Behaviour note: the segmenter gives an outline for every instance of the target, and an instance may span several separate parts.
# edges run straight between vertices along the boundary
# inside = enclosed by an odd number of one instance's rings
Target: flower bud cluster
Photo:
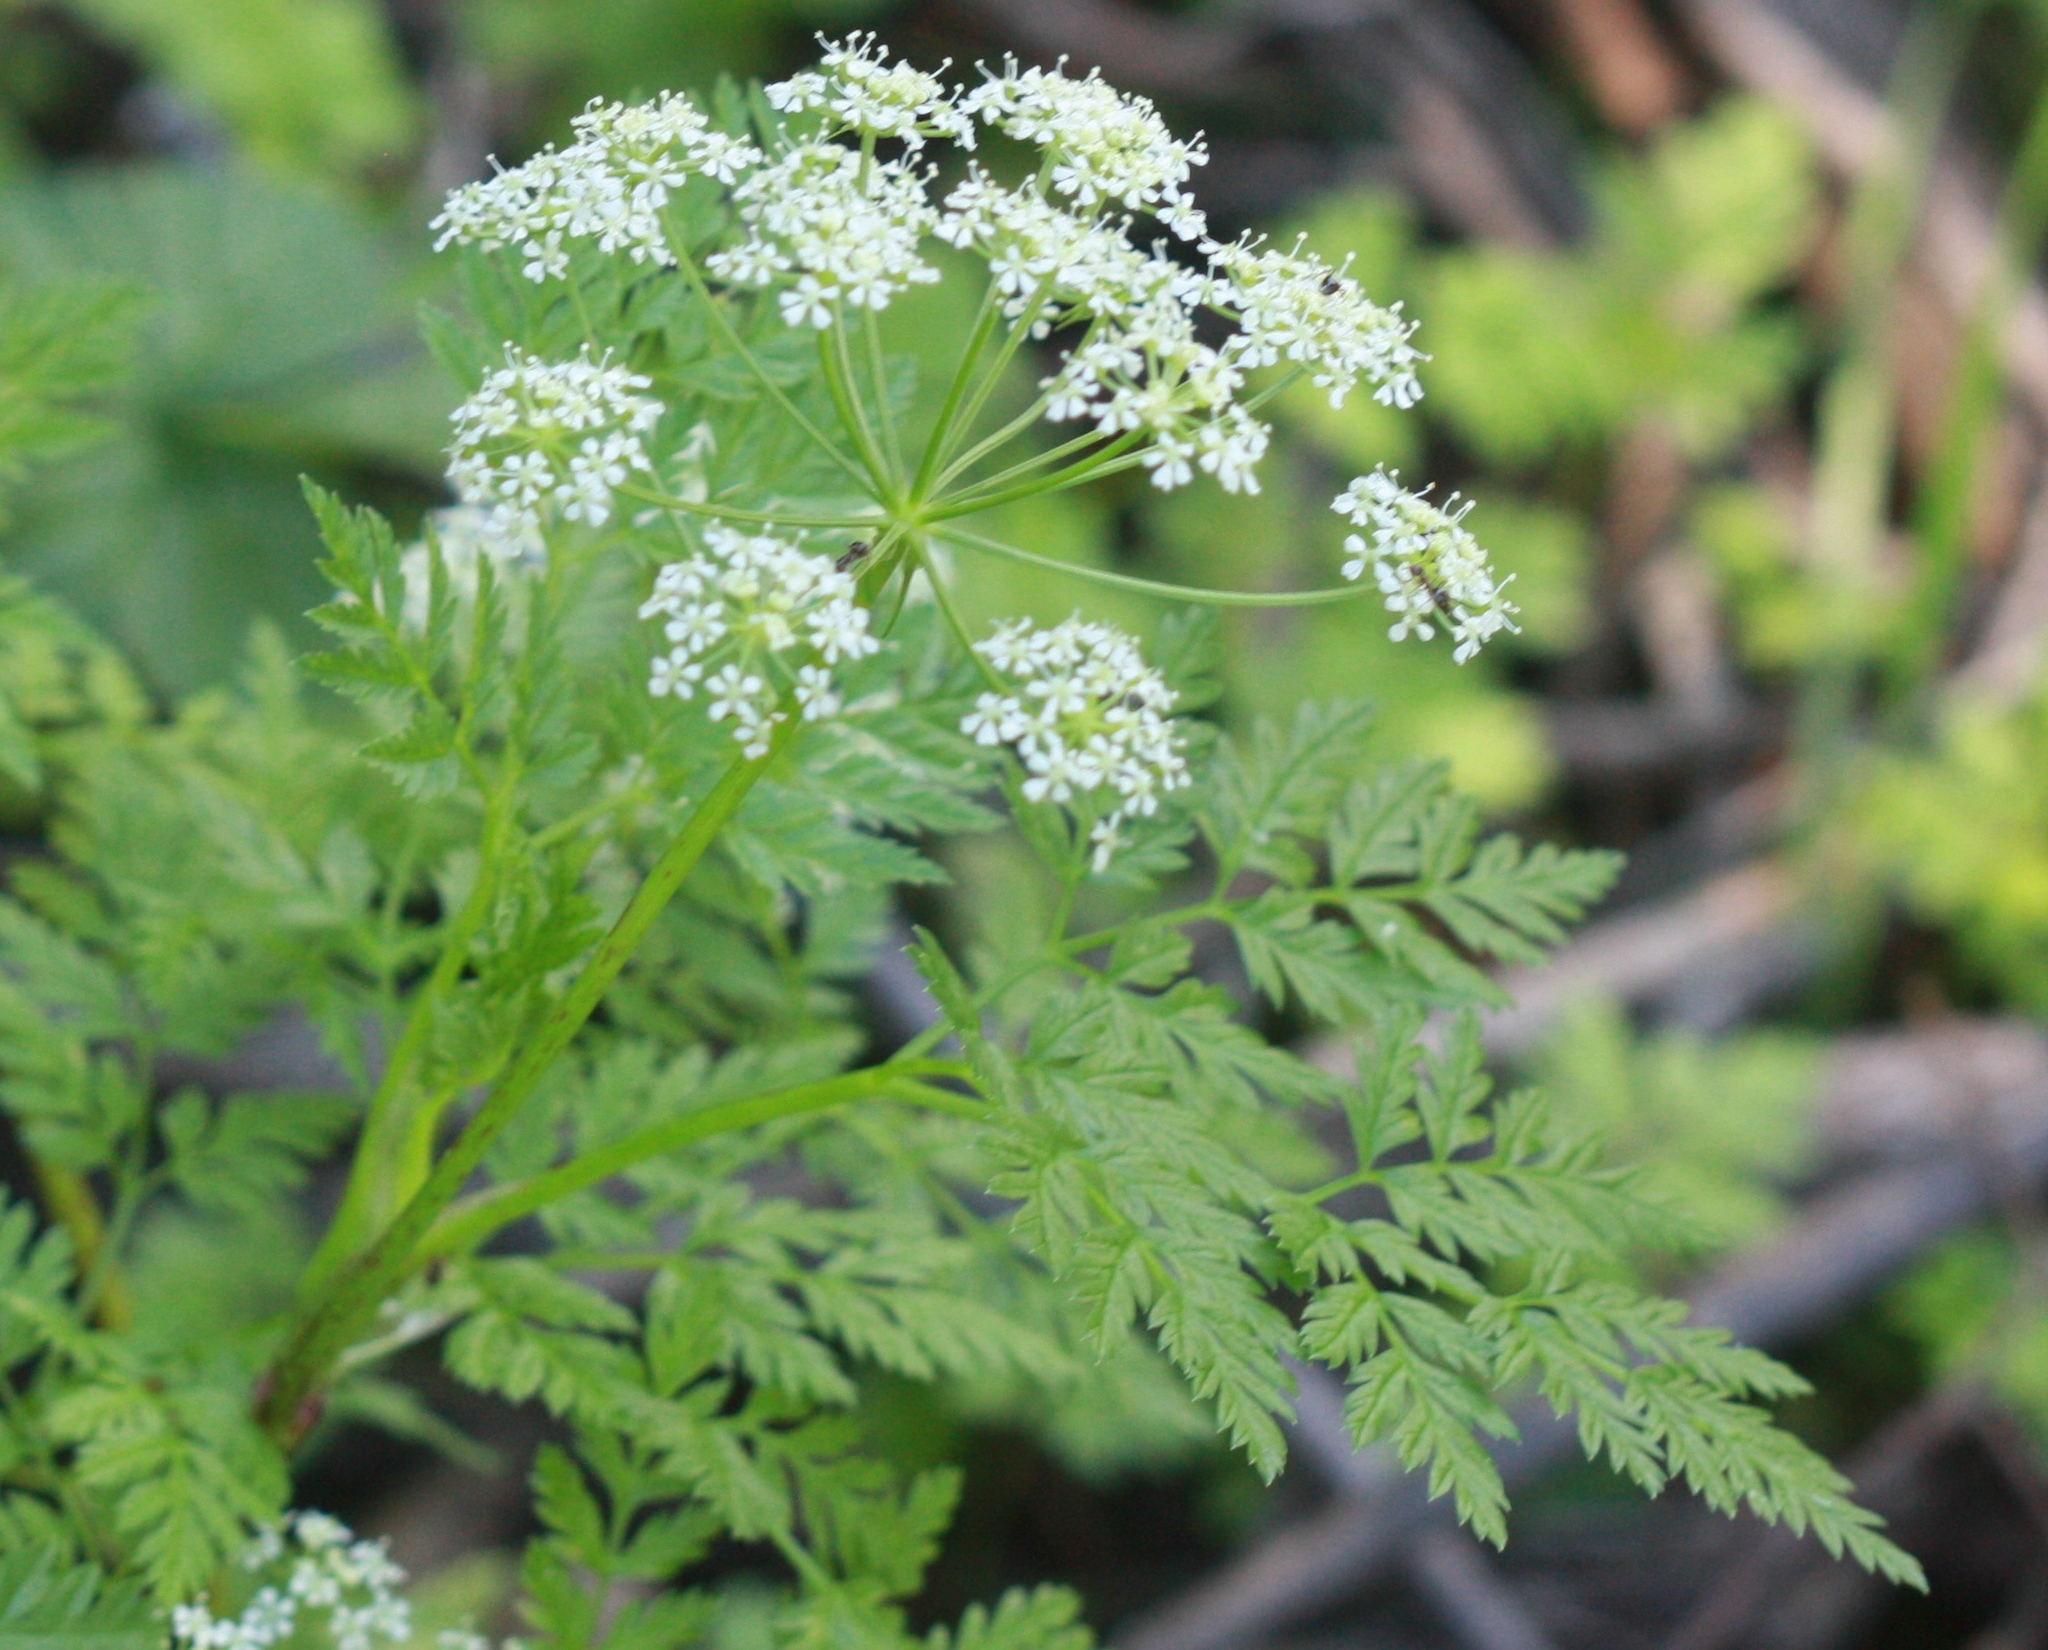
[[[178,1650],[265,1650],[291,1637],[302,1621],[324,1611],[327,1634],[337,1650],[371,1650],[380,1640],[392,1645],[406,1644],[412,1636],[411,1607],[394,1591],[404,1580],[404,1571],[389,1558],[383,1540],[356,1540],[346,1526],[324,1513],[304,1511],[288,1514],[280,1525],[263,1530],[242,1556],[244,1569],[276,1577],[258,1588],[238,1616],[217,1618],[204,1600],[175,1606],[171,1614],[171,1633]]]
[[[1009,745],[1025,768],[1025,799],[1067,805],[1102,792],[1112,801],[1090,828],[1094,869],[1105,869],[1121,841],[1120,828],[1128,818],[1155,814],[1160,795],[1191,783],[1180,743],[1168,718],[1177,697],[1158,672],[1146,664],[1135,640],[1110,626],[1076,618],[1042,630],[1023,619],[1002,622],[974,651],[1019,687],[1014,693],[985,692],[960,727],[981,746]]]
[[[804,720],[828,719],[843,708],[828,667],[877,653],[881,644],[869,631],[869,613],[856,602],[856,581],[828,560],[769,535],[748,535],[719,524],[703,534],[707,553],[662,567],[651,595],[639,610],[642,619],[662,618],[669,651],[654,658],[648,688],[653,695],[688,700],[703,690],[710,721],[733,720],[735,738],[750,759],[766,755],[775,727],[787,719],[777,707],[784,688],[790,690]],[[780,657],[801,647],[820,660],[790,670]]]
[[[611,516],[613,492],[633,472],[651,469],[641,438],[660,420],[662,403],[638,393],[652,386],[649,378],[591,355],[587,345],[574,361],[550,362],[507,346],[507,365],[493,372],[475,394],[455,409],[449,477],[462,502],[490,511],[494,532],[511,541],[540,527],[544,509],[552,507],[566,520],[602,525]]]
[[[1398,486],[1398,475],[1381,469],[1356,479],[1331,507],[1371,533],[1370,541],[1357,534],[1346,536],[1345,547],[1351,559],[1342,566],[1343,576],[1356,581],[1369,567],[1395,621],[1388,634],[1397,642],[1412,634],[1429,641],[1440,623],[1455,641],[1454,658],[1463,664],[1496,632],[1518,630],[1511,620],[1517,608],[1504,597],[1509,579],[1496,580],[1482,548],[1462,524],[1472,505],[1453,496],[1447,510]]]
[[[777,302],[787,323],[827,329],[839,304],[879,311],[908,286],[938,281],[938,271],[920,256],[920,243],[937,225],[938,215],[927,200],[925,179],[907,163],[874,160],[834,142],[801,145],[744,180],[733,192],[737,211],[751,234],[745,242],[706,258],[711,273],[741,286],[782,286]]]
[[[673,264],[661,217],[672,193],[697,175],[729,185],[762,159],[754,146],[716,130],[686,95],[667,92],[652,102],[630,106],[593,100],[572,124],[578,138],[565,150],[546,149],[521,166],[454,190],[430,226],[440,231],[436,251],[453,244],[517,248],[524,259],[523,273],[534,282],[567,276],[570,240],[594,240],[602,252],[625,252],[635,263]]]

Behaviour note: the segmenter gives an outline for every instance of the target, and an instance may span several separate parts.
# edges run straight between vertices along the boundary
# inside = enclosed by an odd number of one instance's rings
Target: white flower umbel
[[[440,231],[436,250],[455,244],[516,248],[524,260],[522,271],[533,282],[565,277],[569,269],[569,241],[590,240],[605,252],[624,252],[636,262],[670,265],[675,261],[662,225],[662,212],[673,192],[697,175],[730,185],[762,158],[754,146],[713,129],[707,117],[684,94],[666,93],[652,102],[630,106],[593,100],[573,123],[578,138],[565,150],[546,149],[521,166],[453,191],[430,227]]]
[[[1206,245],[1217,280],[1211,302],[1239,320],[1244,341],[1239,356],[1246,367],[1268,366],[1284,360],[1306,367],[1314,384],[1328,391],[1331,407],[1340,407],[1352,386],[1364,379],[1381,403],[1407,409],[1422,397],[1414,367],[1424,358],[1409,343],[1415,325],[1405,319],[1398,304],[1388,308],[1372,303],[1343,268],[1334,268],[1305,253],[1302,241],[1285,251],[1242,240],[1230,245]]]
[[[1002,622],[975,649],[994,670],[1017,684],[1017,692],[983,692],[960,730],[984,746],[1009,745],[1025,769],[1022,793],[1030,801],[1070,805],[1082,800],[1110,802],[1089,829],[1095,870],[1106,867],[1120,843],[1120,827],[1128,818],[1156,813],[1160,795],[1189,784],[1187,767],[1169,717],[1176,695],[1144,660],[1135,640],[1112,627],[1074,617],[1051,629],[1038,629],[1024,619]]]
[[[1510,579],[1496,579],[1481,546],[1462,524],[1472,505],[1451,497],[1448,510],[1398,486],[1398,475],[1381,469],[1357,479],[1333,501],[1332,508],[1372,534],[1370,539],[1354,534],[1345,539],[1344,577],[1357,581],[1369,567],[1396,621],[1388,633],[1397,642],[1413,634],[1427,641],[1441,623],[1455,641],[1454,659],[1465,663],[1494,633],[1518,630],[1511,620],[1517,609],[1503,594]]]
[[[662,567],[640,617],[663,619],[669,650],[653,659],[649,684],[652,695],[687,700],[704,691],[710,721],[733,721],[735,738],[750,759],[766,755],[775,727],[787,718],[777,705],[786,689],[806,721],[822,720],[838,714],[843,705],[826,667],[874,654],[882,644],[868,632],[869,614],[856,602],[856,580],[826,557],[808,553],[780,539],[714,525],[703,534],[707,553]],[[794,651],[808,661],[794,668],[785,657]]]
[[[550,510],[566,520],[601,525],[612,516],[614,490],[633,472],[650,470],[642,439],[664,413],[660,402],[641,394],[652,381],[602,357],[592,359],[587,345],[575,360],[552,363],[507,346],[506,363],[451,415],[455,433],[448,474],[461,501],[491,513],[492,530],[509,540],[537,530]]]
[[[261,1580],[236,1616],[216,1616],[208,1601],[197,1600],[176,1606],[171,1613],[171,1635],[178,1650],[268,1650],[317,1620],[323,1640],[339,1650],[373,1650],[380,1643],[396,1646],[408,1643],[412,1635],[411,1607],[395,1590],[405,1579],[403,1570],[389,1559],[383,1540],[356,1540],[346,1526],[324,1513],[298,1512],[260,1533],[243,1554],[243,1568]]]
[[[1048,151],[1050,187],[1088,213],[1108,204],[1155,216],[1182,239],[1193,240],[1202,234],[1205,222],[1185,190],[1192,170],[1209,159],[1199,136],[1189,142],[1175,139],[1149,99],[1119,92],[1092,71],[1080,80],[1066,76],[1061,67],[1020,69],[1012,59],[1001,76],[992,76],[966,96],[961,107],[1008,135]]]
[[[676,254],[661,238],[660,205],[688,177],[712,177],[728,194],[733,214],[722,243],[703,252],[700,267],[716,283],[761,294],[789,326],[827,332],[853,314],[883,310],[908,289],[939,278],[923,243],[932,236],[987,263],[995,315],[1013,329],[1069,346],[1040,386],[1047,419],[1092,424],[1111,463],[1142,465],[1157,488],[1174,490],[1206,472],[1230,492],[1253,492],[1271,433],[1248,396],[1248,374],[1278,367],[1304,374],[1338,405],[1361,382],[1383,403],[1406,408],[1419,397],[1411,326],[1398,309],[1373,304],[1350,275],[1304,249],[1210,241],[1188,184],[1207,154],[1200,140],[1177,140],[1151,103],[1088,76],[1008,63],[967,92],[890,56],[870,34],[824,42],[821,63],[767,89],[770,103],[791,117],[790,144],[766,158],[718,133],[677,94],[635,108],[595,107],[578,121],[578,143],[450,198],[441,239],[518,247],[534,279],[568,269],[567,245],[582,236],[646,262],[670,263]],[[1018,182],[1005,184],[971,159],[939,208],[929,199],[941,143],[971,151],[984,125],[1039,151]],[[558,479],[531,464],[491,472],[492,488],[518,501]],[[1206,268],[1170,255],[1136,225],[1148,218],[1201,250]],[[591,456],[593,497],[621,461],[600,448]]]
[[[958,92],[937,77],[890,58],[874,34],[853,33],[839,43],[820,37],[822,52],[819,67],[765,87],[765,96],[773,108],[793,113],[824,110],[833,135],[848,133],[867,139],[895,140],[914,150],[922,147],[928,137],[942,136],[972,150],[976,133],[972,118],[957,106]]]
[[[835,142],[803,144],[747,178],[733,193],[740,217],[751,233],[749,240],[705,260],[712,273],[739,286],[781,286],[777,301],[787,322],[825,330],[840,306],[879,311],[909,285],[936,282],[939,272],[919,255],[920,242],[937,226],[938,214],[927,201],[925,179],[907,163],[874,160]]]

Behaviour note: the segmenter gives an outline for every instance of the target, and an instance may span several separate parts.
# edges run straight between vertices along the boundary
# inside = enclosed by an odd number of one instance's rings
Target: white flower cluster
[[[920,255],[920,242],[937,226],[938,214],[928,203],[925,178],[907,163],[875,160],[835,142],[821,142],[796,146],[776,162],[751,174],[734,190],[734,200],[750,239],[706,259],[710,272],[737,285],[764,287],[782,284],[792,272],[797,278],[779,293],[779,306],[788,324],[829,328],[839,304],[879,311],[909,285],[934,283],[940,276]]]
[[[911,150],[921,149],[928,136],[943,136],[971,150],[975,145],[974,119],[957,105],[958,92],[936,77],[900,61],[892,63],[874,34],[853,33],[839,43],[821,38],[822,53],[819,67],[765,87],[765,96],[773,108],[793,113],[824,110],[835,130],[869,138],[900,141]]]
[[[535,282],[568,274],[570,240],[594,240],[602,252],[626,252],[635,262],[674,263],[661,218],[672,192],[698,174],[729,185],[762,159],[755,147],[716,130],[686,95],[667,93],[653,102],[631,106],[593,100],[572,124],[578,138],[565,150],[546,149],[523,165],[454,190],[430,226],[440,231],[436,251],[453,244],[517,248],[524,259],[523,273]]]
[[[1235,315],[1241,327],[1241,362],[1250,368],[1290,361],[1307,369],[1315,386],[1328,389],[1331,406],[1340,408],[1350,389],[1363,378],[1382,404],[1408,409],[1422,398],[1414,368],[1425,358],[1409,343],[1415,326],[1404,318],[1399,303],[1387,308],[1371,302],[1345,268],[1333,268],[1305,252],[1301,240],[1287,251],[1243,241],[1226,246],[1206,244],[1215,280],[1208,297],[1212,305]]]
[[[1057,422],[1088,418],[1105,437],[1143,436],[1141,462],[1164,490],[1184,485],[1199,466],[1232,491],[1257,491],[1255,466],[1267,446],[1269,431],[1234,400],[1244,383],[1246,356],[1242,335],[1213,348],[1198,338],[1199,313],[1214,283],[1158,250],[1139,252],[1120,226],[1081,219],[1028,186],[1011,190],[975,167],[948,197],[939,237],[984,256],[1013,321],[1030,313],[1035,330],[1049,331],[1055,323],[1084,325],[1087,334],[1046,381],[1047,416]]]
[[[1064,58],[1055,70],[1019,69],[1013,60],[965,97],[962,108],[1010,136],[1048,151],[1050,185],[1088,213],[1108,204],[1153,215],[1184,240],[1203,234],[1204,220],[1185,190],[1193,167],[1207,164],[1208,156],[1199,136],[1190,142],[1176,140],[1149,99],[1116,91],[1093,70],[1080,80],[1064,75]]]
[[[405,1580],[403,1570],[389,1559],[383,1540],[356,1540],[345,1525],[324,1513],[304,1511],[288,1514],[281,1525],[263,1530],[243,1555],[243,1567],[253,1572],[283,1572],[277,1581],[259,1587],[237,1617],[216,1617],[203,1600],[175,1606],[170,1617],[173,1642],[181,1650],[265,1650],[291,1637],[303,1620],[324,1611],[327,1634],[337,1650],[372,1650],[379,1640],[399,1646],[412,1637],[411,1607],[394,1590]]]
[[[749,535],[721,525],[705,530],[706,554],[662,567],[640,617],[662,617],[670,650],[654,659],[648,689],[656,696],[689,700],[702,688],[710,721],[734,721],[734,736],[749,759],[766,755],[775,727],[787,718],[777,707],[783,684],[788,686],[805,721],[835,716],[843,706],[827,667],[874,654],[882,644],[868,632],[869,612],[856,603],[856,580],[824,556],[813,555],[770,535]],[[791,673],[777,657],[803,645],[823,663],[805,663]]]
[[[1502,630],[1517,631],[1511,619],[1517,608],[1503,594],[1512,578],[1497,580],[1479,543],[1462,524],[1472,505],[1453,496],[1447,510],[1398,486],[1398,476],[1382,469],[1355,479],[1331,506],[1372,536],[1348,535],[1344,545],[1350,557],[1341,570],[1346,578],[1357,580],[1370,566],[1388,611],[1398,616],[1388,634],[1398,642],[1412,633],[1428,641],[1441,623],[1456,642],[1454,657],[1461,664],[1477,653],[1486,640]]]
[[[587,344],[574,361],[550,362],[507,346],[507,365],[493,372],[475,394],[455,409],[449,477],[461,501],[490,512],[492,533],[514,542],[540,526],[544,507],[553,507],[567,520],[601,525],[611,516],[613,492],[633,472],[651,468],[641,438],[660,420],[662,403],[641,394],[652,381],[603,357],[592,359]]]
[[[794,115],[822,113],[823,126],[771,159],[716,133],[674,93],[637,111],[608,106],[583,116],[578,144],[452,198],[442,238],[524,246],[534,279],[563,273],[565,239],[585,235],[644,260],[673,261],[649,204],[696,171],[728,184],[741,233],[703,261],[718,281],[771,293],[788,325],[826,330],[844,310],[881,311],[909,287],[938,279],[922,245],[930,235],[986,260],[1007,320],[1042,337],[1067,329],[1080,336],[1043,387],[1048,418],[1091,421],[1106,441],[1126,443],[1160,489],[1175,489],[1207,471],[1227,490],[1251,492],[1271,432],[1241,400],[1249,372],[1282,364],[1304,373],[1337,404],[1361,381],[1385,404],[1408,407],[1420,396],[1410,321],[1368,299],[1351,276],[1304,250],[1212,241],[1187,189],[1194,169],[1208,160],[1201,140],[1177,140],[1148,100],[1122,93],[1098,78],[1008,63],[967,92],[890,57],[871,34],[825,43],[821,64],[767,89],[771,104]],[[1013,187],[973,164],[937,208],[924,152],[935,138],[972,151],[980,125],[1039,148],[1040,166]],[[1200,250],[1206,269],[1133,243],[1132,214],[1145,214]],[[882,139],[902,145],[900,158],[875,152]],[[1216,315],[1235,325],[1219,338]]]
[[[1027,772],[1022,789],[1027,800],[1068,804],[1091,793],[1109,791],[1115,800],[1090,828],[1094,869],[1103,870],[1121,842],[1120,827],[1128,818],[1155,814],[1161,794],[1190,784],[1186,762],[1168,717],[1177,696],[1145,662],[1135,641],[1112,627],[1074,617],[1051,629],[1035,629],[1029,620],[1005,621],[974,648],[995,670],[1019,683],[1018,693],[982,693],[960,729],[983,746],[1012,746]]]

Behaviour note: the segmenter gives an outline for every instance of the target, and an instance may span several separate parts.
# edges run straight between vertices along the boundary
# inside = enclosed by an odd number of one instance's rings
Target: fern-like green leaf
[[[40,1551],[21,1550],[0,1557],[0,1650],[159,1650],[163,1629],[139,1588],[131,1584],[111,1583],[95,1565],[71,1562],[47,1548]]]

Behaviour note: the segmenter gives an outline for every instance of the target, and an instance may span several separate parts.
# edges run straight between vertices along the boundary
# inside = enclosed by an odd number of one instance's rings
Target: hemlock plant
[[[704,1638],[720,1602],[689,1575],[714,1539],[761,1544],[782,1562],[779,1640],[893,1645],[949,1516],[957,1475],[900,1472],[862,1447],[862,1376],[1005,1382],[1063,1403],[1157,1404],[1116,1368],[1161,1354],[1262,1474],[1282,1466],[1295,1357],[1341,1373],[1356,1441],[1385,1440],[1486,1538],[1504,1538],[1505,1495],[1483,1441],[1512,1434],[1502,1392],[1532,1382],[1620,1472],[1789,1523],[1895,1578],[1918,1578],[1836,1474],[1754,1405],[1801,1389],[1793,1374],[1617,1284],[1616,1251],[1680,1235],[1674,1218],[1553,1123],[1538,1093],[1491,1094],[1473,1016],[1498,995],[1476,963],[1535,959],[1610,881],[1612,858],[1487,840],[1435,765],[1369,766],[1362,709],[1314,706],[1238,741],[1187,715],[1205,700],[1203,624],[1169,617],[1150,646],[1090,619],[965,630],[951,593],[983,557],[1037,558],[970,525],[995,505],[1135,469],[1158,487],[1256,488],[1264,403],[1296,380],[1405,407],[1418,396],[1408,322],[1302,251],[1210,240],[1187,185],[1204,152],[1099,80],[1009,66],[962,92],[854,37],[765,94],[590,107],[572,144],[454,194],[436,227],[461,252],[468,311],[432,336],[473,392],[454,416],[453,507],[408,547],[376,516],[314,492],[335,597],[313,615],[335,640],[302,669],[355,702],[355,723],[309,709],[274,644],[259,644],[244,682],[161,723],[87,708],[39,717],[23,684],[71,643],[56,611],[21,595],[1,673],[52,804],[52,855],[17,865],[0,912],[0,1092],[44,1197],[0,1212],[0,1542],[0,1620],[214,1650],[404,1641],[410,1621],[382,1550],[289,1503],[291,1464],[343,1420],[448,1437],[391,1360],[429,1342],[460,1381],[551,1412],[567,1441],[540,1454],[522,1611],[535,1641],[651,1648]],[[1258,596],[1085,574],[1184,605],[1377,600],[1404,634],[1475,650],[1513,614],[1462,517],[1373,474],[1336,500],[1360,531],[1332,588]],[[928,932],[913,947],[939,1023],[877,1059],[851,1002],[898,886],[937,881],[936,841],[1009,826],[1044,868],[1050,920],[1025,943],[963,964]],[[886,345],[880,315],[943,264],[972,266],[985,294],[932,414]],[[1356,1033],[1358,1072],[1339,1080],[1253,1032],[1192,966],[1195,927],[1220,924],[1270,1004]],[[220,1093],[176,1078],[289,1010],[315,1026],[344,1092]],[[1050,1588],[969,1612],[960,1645],[1077,1645],[1076,1600]],[[347,1144],[346,1183],[316,1247],[294,1249],[309,1167]],[[1328,1177],[1295,1173],[1317,1132],[1348,1142]]]

